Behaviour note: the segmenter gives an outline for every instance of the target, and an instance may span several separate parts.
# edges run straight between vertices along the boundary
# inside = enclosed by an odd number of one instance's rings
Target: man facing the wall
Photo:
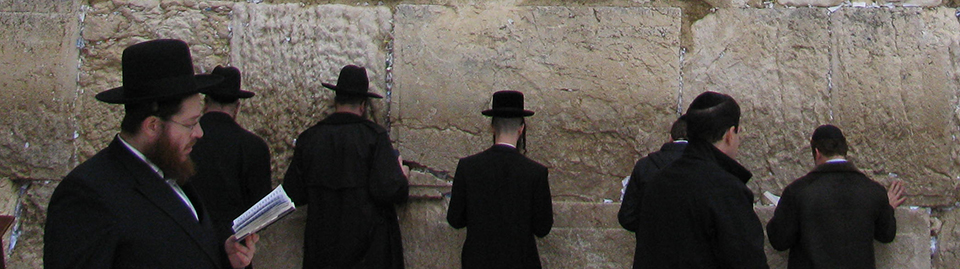
[[[240,126],[236,121],[241,105],[241,100],[255,96],[253,92],[241,90],[241,74],[237,68],[217,66],[211,73],[225,78],[220,83],[200,90],[206,95],[204,105],[204,115],[199,119],[205,135],[198,140],[190,155],[196,164],[197,173],[192,182],[208,208],[219,238],[227,238],[233,234],[232,221],[252,206],[271,191],[271,177],[269,148],[262,138]]]
[[[637,236],[637,246],[634,268],[768,268],[764,251],[764,240],[763,227],[753,208],[753,194],[745,184],[753,175],[736,161],[740,143],[740,108],[736,101],[728,95],[714,92],[705,92],[694,98],[686,114],[680,118],[687,122],[689,143],[681,157],[653,176],[647,185],[641,203]]]
[[[525,117],[534,115],[533,111],[525,110],[523,104],[523,94],[517,91],[500,91],[493,94],[492,109],[482,111],[483,115],[493,117],[491,124],[495,144],[483,152],[461,159],[458,164],[453,184],[447,216],[448,223],[456,229],[467,227],[467,236],[462,249],[461,259],[463,269],[478,268],[541,268],[535,237],[544,237],[550,232],[553,222],[552,204],[548,180],[548,171],[546,167],[524,156],[521,150],[525,150]]]
[[[881,184],[870,179],[845,158],[848,148],[847,142],[841,130],[834,125],[821,125],[814,131],[810,143],[815,164],[813,171],[789,184],[784,190],[773,217],[767,225],[768,234],[771,245],[778,251],[790,250],[788,265],[790,269],[805,268],[875,268],[874,240],[886,243],[892,242],[896,235],[896,221],[893,209],[904,202],[901,182],[895,181],[889,193]]]
[[[651,176],[681,156],[688,142],[686,132],[687,126],[685,121],[678,119],[671,125],[670,138],[670,142],[664,143],[659,150],[649,154],[637,161],[633,169],[627,184],[622,201],[621,207],[618,213],[618,221],[623,228],[632,232],[636,232],[639,219],[638,218],[640,204],[645,186]]]
[[[394,205],[406,201],[408,194],[407,168],[402,165],[391,144],[387,130],[364,117],[368,98],[383,98],[377,94],[368,92],[369,86],[366,70],[360,66],[349,65],[342,68],[336,85],[322,84],[336,92],[334,113],[299,135],[296,141],[293,158],[284,178],[283,187],[297,206],[308,205],[308,212],[304,243],[304,255],[303,268],[403,268],[404,264],[400,228]]]

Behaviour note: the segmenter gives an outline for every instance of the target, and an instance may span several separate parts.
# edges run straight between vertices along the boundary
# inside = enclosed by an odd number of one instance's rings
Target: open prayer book
[[[281,185],[276,188],[270,193],[234,220],[233,223],[234,236],[238,241],[242,241],[246,236],[261,230],[287,215],[295,210],[295,205],[286,193]]]

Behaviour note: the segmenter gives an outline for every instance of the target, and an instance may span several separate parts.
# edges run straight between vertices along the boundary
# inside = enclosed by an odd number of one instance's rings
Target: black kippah
[[[822,140],[831,139],[846,140],[842,132],[838,127],[832,125],[826,124],[828,125],[822,125],[817,128],[814,132],[811,139],[815,141]]]

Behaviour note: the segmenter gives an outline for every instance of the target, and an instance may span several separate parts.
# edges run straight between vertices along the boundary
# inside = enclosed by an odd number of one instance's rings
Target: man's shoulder
[[[492,162],[509,162],[515,165],[526,166],[531,168],[547,170],[545,166],[519,153],[505,153],[508,155],[503,155],[502,152],[492,149],[488,149],[483,151],[460,159],[460,165],[481,165]]]

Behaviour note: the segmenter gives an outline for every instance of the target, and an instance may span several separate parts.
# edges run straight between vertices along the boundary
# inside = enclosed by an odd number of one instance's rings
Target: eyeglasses
[[[175,121],[171,119],[172,120],[167,120],[165,121],[171,122],[186,128],[190,130],[195,130],[193,129],[199,126],[199,121],[195,122],[191,124],[186,124]]]

